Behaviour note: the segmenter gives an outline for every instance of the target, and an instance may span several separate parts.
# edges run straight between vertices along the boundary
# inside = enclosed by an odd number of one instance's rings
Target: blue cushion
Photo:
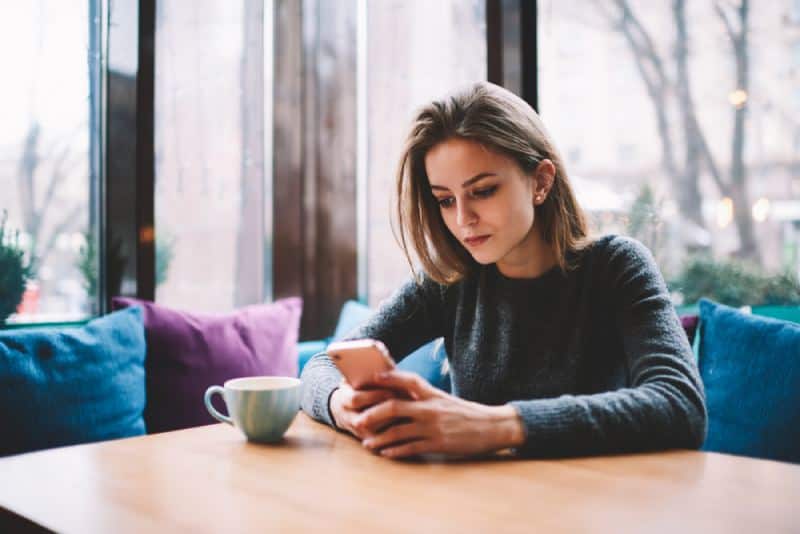
[[[789,322],[745,314],[735,309],[703,299],[700,303],[701,333],[699,351],[699,366],[706,390],[709,419],[708,436],[702,449],[800,463],[800,325]]]
[[[357,301],[350,300],[345,303],[341,311],[336,328],[332,337],[332,341],[338,341],[342,339],[367,320],[373,313],[369,307]]]
[[[800,306],[779,306],[752,306],[752,314],[793,322],[796,323],[800,323]]]
[[[399,362],[398,368],[405,371],[415,372],[424,378],[430,383],[438,388],[449,392],[451,388],[450,375],[448,369],[444,366],[447,359],[447,354],[443,344],[443,340],[439,338],[415,350]]]
[[[440,338],[421,347],[406,357],[398,364],[398,368],[402,370],[416,372],[433,385],[446,391],[450,391],[450,376],[443,364],[448,359]],[[315,354],[324,350],[329,342],[343,339],[372,316],[373,311],[367,306],[359,302],[351,300],[344,304],[333,336],[325,340],[298,343],[300,372],[310,358]]]
[[[297,343],[298,353],[298,376],[300,376],[305,365],[315,354],[325,351],[325,350],[329,342],[328,338],[323,340],[317,340],[301,342]]]
[[[333,336],[320,340],[306,341],[298,343],[298,376],[301,374],[304,367],[309,360],[316,354],[324,351],[328,344],[332,341],[341,340],[368,319],[372,315],[372,310],[365,305],[357,301],[349,300],[342,307]]]
[[[81,327],[35,328],[0,331],[0,449],[0,455],[17,453],[39,449],[144,434],[145,378],[144,370],[145,344],[142,310],[136,306],[91,321]]]

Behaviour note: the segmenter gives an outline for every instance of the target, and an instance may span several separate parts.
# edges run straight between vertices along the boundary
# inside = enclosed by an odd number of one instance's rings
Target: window
[[[791,63],[795,71],[800,71],[800,40],[794,40],[792,47],[792,58]]]
[[[196,311],[220,311],[270,298],[270,244],[271,228],[270,193],[271,127],[269,89],[271,85],[271,27],[272,3],[252,0],[202,0],[194,2],[158,2],[156,18],[155,146],[156,156],[155,202],[156,244],[156,301]]]
[[[790,15],[790,19],[792,23],[796,24],[800,24],[800,0],[790,0],[791,2]]]
[[[4,5],[0,28],[0,58],[7,76],[0,89],[0,114],[3,118],[0,130],[0,212],[7,212],[8,226],[20,232],[19,243],[34,262],[34,269],[16,313],[8,321],[20,323],[80,320],[98,311],[98,185],[100,181],[100,129],[101,33],[104,2],[63,2],[56,0],[41,0],[37,2],[14,2]]]
[[[388,0],[379,2],[366,2],[366,90],[360,97],[366,99],[366,145],[360,148],[366,154],[368,207],[367,224],[367,296],[370,304],[375,305],[400,285],[411,274],[406,259],[393,236],[390,225],[396,166],[415,109],[431,100],[467,83],[486,79],[486,49],[485,4],[483,0],[445,0],[434,2],[426,0]]]
[[[800,197],[791,184],[799,156],[792,142],[795,125],[789,96],[799,91],[797,78],[786,74],[777,75],[772,58],[785,57],[784,65],[792,62],[792,28],[781,24],[782,3],[764,3],[749,11],[751,33],[745,52],[749,58],[749,86],[736,87],[736,63],[731,38],[712,3],[686,3],[686,13],[680,13],[672,3],[655,4],[642,0],[585,4],[539,0],[539,79],[540,111],[559,148],[580,146],[582,151],[566,150],[568,170],[575,182],[577,193],[592,220],[597,233],[620,232],[634,235],[651,248],[668,280],[679,273],[686,259],[694,254],[707,253],[719,260],[743,257],[769,273],[785,269],[798,270],[797,256],[782,253],[797,248],[797,233],[783,231],[800,206]],[[740,13],[730,6],[723,5],[734,29],[740,28]],[[684,61],[686,79],[676,76]],[[741,120],[744,128],[737,133],[736,120]],[[630,9],[624,17],[621,5]],[[695,118],[699,129],[690,127]]]

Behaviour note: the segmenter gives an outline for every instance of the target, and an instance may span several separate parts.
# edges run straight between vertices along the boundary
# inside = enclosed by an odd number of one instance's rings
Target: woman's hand
[[[480,454],[520,445],[525,441],[524,429],[516,410],[510,406],[489,406],[460,399],[433,387],[418,375],[397,370],[375,375],[374,384],[379,387],[404,392],[409,399],[391,398],[367,409],[350,420],[356,435],[362,438],[364,446],[387,457],[398,458],[430,453],[462,456]]]
[[[330,410],[336,426],[353,434],[361,439],[365,437],[360,431],[355,428],[353,423],[360,413],[368,408],[392,398],[396,395],[393,391],[385,389],[354,390],[347,382],[343,382],[332,394],[330,400]]]

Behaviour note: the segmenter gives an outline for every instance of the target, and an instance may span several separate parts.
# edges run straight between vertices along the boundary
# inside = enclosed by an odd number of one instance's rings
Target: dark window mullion
[[[155,247],[154,198],[155,165],[154,142],[154,106],[155,60],[156,0],[139,0],[139,38],[137,84],[136,143],[136,215],[138,240],[137,255],[137,298],[155,300]]]
[[[538,0],[522,0],[520,4],[520,50],[522,89],[521,97],[538,111],[538,56],[537,52],[538,38],[537,13]]]

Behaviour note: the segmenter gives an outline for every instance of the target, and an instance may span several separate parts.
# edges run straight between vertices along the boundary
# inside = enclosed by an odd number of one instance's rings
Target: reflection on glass
[[[486,79],[486,49],[485,2],[481,0],[443,0],[435,2],[424,0],[387,0],[379,2],[367,2],[367,117],[368,233],[368,300],[373,306],[387,296],[407,278],[410,272],[406,259],[392,234],[390,223],[391,202],[395,181],[394,173],[405,136],[416,108],[464,84]]]
[[[651,3],[645,0],[602,1],[589,4],[538,0],[540,110],[564,156],[579,196],[600,232],[631,233],[650,247],[667,279],[685,279],[687,265],[699,258],[721,273],[731,261],[745,266],[750,273],[767,278],[785,270],[796,277],[800,270],[800,191],[797,186],[798,153],[792,142],[799,123],[791,98],[800,86],[799,72],[785,67],[792,63],[792,37],[798,28],[784,23],[786,3],[761,2],[744,11],[735,3],[682,2]],[[743,304],[757,304],[761,296],[750,294]]]
[[[265,87],[270,87],[272,74],[264,69],[264,45],[270,42],[271,28],[264,32],[264,9],[271,9],[271,3],[251,0],[203,0],[195,2],[159,2],[157,6],[156,31],[155,143],[156,147],[156,299],[162,303],[196,311],[222,311],[238,306],[262,301],[267,295],[263,251],[269,247],[267,225],[264,157],[265,137],[271,129],[264,129]]]
[[[98,146],[98,115],[91,110],[98,104],[99,52],[100,2],[64,2],[53,0],[5,2],[0,20],[0,62],[6,75],[0,88],[0,214],[7,212],[9,229],[19,232],[19,243],[24,249],[28,260],[33,259],[33,270],[15,314],[8,322],[34,322],[78,320],[96,311],[97,261],[95,206],[90,202],[98,182],[97,165],[91,162]],[[11,288],[0,287],[0,293],[7,295]]]

